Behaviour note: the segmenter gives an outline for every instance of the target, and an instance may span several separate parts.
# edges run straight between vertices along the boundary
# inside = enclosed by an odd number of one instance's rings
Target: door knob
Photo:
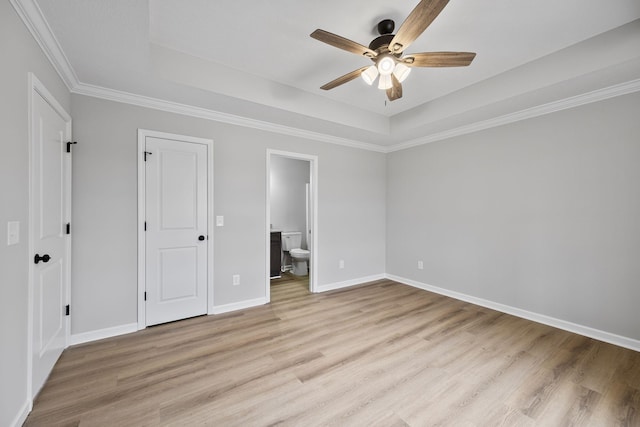
[[[200,235],[198,238],[199,241],[203,241],[205,240],[205,236],[204,235]]]
[[[41,256],[38,254],[37,253],[34,257],[34,263],[37,264],[41,261],[45,263],[46,263],[51,259],[50,255],[46,254],[45,254]]]

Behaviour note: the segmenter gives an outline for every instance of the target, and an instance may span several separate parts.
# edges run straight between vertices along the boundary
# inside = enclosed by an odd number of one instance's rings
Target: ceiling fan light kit
[[[395,61],[390,54],[384,54],[379,56],[377,63],[378,72],[382,75],[390,75],[393,71],[395,67]]]
[[[368,85],[372,85],[379,74],[378,89],[385,90],[388,98],[391,102],[402,97],[402,88],[401,84],[409,75],[412,67],[443,67],[468,66],[475,57],[475,53],[469,52],[428,52],[412,54],[402,57],[404,51],[433,21],[440,13],[450,0],[421,0],[401,25],[396,34],[392,34],[395,27],[393,20],[387,19],[380,22],[377,27],[380,35],[373,40],[368,47],[332,33],[319,29],[312,32],[311,37],[328,44],[346,51],[366,57],[374,61],[374,65],[358,69],[344,75],[322,86],[322,90],[329,90],[361,76]]]
[[[397,63],[393,72],[394,75],[398,80],[401,83],[407,78],[411,71],[411,68],[400,62],[398,63]]]
[[[375,80],[378,76],[379,73],[377,68],[375,64],[370,66],[366,70],[362,72],[361,76],[364,81],[369,85],[372,85]]]
[[[393,82],[390,76],[392,73],[400,84],[407,78],[411,71],[411,68],[402,63],[394,59],[389,55],[378,61],[376,65],[372,65],[362,72],[361,77],[368,85],[372,85],[376,78],[380,75],[380,79],[378,87],[379,89],[386,90],[392,86]]]
[[[386,90],[391,88],[392,86],[392,79],[390,75],[391,74],[381,74],[379,79],[378,88],[382,90]]]

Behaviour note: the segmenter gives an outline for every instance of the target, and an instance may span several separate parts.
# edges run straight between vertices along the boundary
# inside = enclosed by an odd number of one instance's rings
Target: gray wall
[[[65,109],[70,112],[70,95],[37,44],[8,1],[0,1],[0,54],[2,62],[0,69],[0,127],[2,134],[0,165],[0,262],[0,425],[9,426],[27,405],[27,367],[28,359],[27,346],[28,302],[27,298],[28,284],[28,181],[29,177],[28,138],[28,86],[27,73],[32,72],[37,76]],[[20,221],[20,243],[14,246],[7,246],[7,221]]]
[[[640,300],[640,123],[640,94],[636,93],[472,134],[389,154],[387,168],[387,273],[635,339],[640,339],[638,304]],[[424,270],[417,270],[417,260],[424,260]]]
[[[0,3],[0,128],[3,132],[0,174],[0,425],[10,425],[28,404],[27,388],[28,260],[28,155],[27,72],[33,71],[74,119],[74,138],[81,142],[74,150],[73,209],[72,334],[136,323],[136,144],[138,127],[214,139],[215,143],[215,215],[225,215],[225,227],[213,229],[215,244],[215,304],[220,305],[263,297],[266,274],[266,150],[270,148],[319,156],[318,285],[324,285],[387,273],[640,340],[637,304],[640,299],[640,192],[637,187],[640,180],[640,94],[629,95],[477,133],[385,155],[146,109],[82,96],[71,96],[7,0]],[[22,238],[18,245],[6,246],[6,222],[20,221]],[[232,274],[242,275],[242,285],[231,286]],[[416,261],[424,260],[425,270],[417,270]],[[339,259],[345,259],[345,269],[338,269]]]
[[[295,159],[275,155],[271,157],[270,195],[271,224],[275,230],[286,231],[301,231],[301,248],[307,249],[306,222],[306,185],[310,180],[310,161]]]
[[[264,297],[266,270],[266,149],[282,150],[318,156],[319,177],[318,181],[318,286],[385,273],[385,154],[378,153],[313,141],[82,96],[73,95],[72,108],[74,138],[79,141],[74,152],[73,179],[73,235],[72,300],[75,307],[72,318],[72,335],[136,322],[137,238],[137,129],[140,128],[214,139],[214,215],[225,215],[225,225],[214,229],[214,297],[216,306]],[[241,274],[241,286],[232,286],[232,274]],[[338,259],[345,259],[345,269],[338,269]]]

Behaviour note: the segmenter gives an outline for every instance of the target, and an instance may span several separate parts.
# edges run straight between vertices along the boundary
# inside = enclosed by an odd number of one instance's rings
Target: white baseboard
[[[19,427],[23,425],[32,408],[32,401],[29,399],[27,399],[22,406],[18,412],[12,423],[9,424],[9,426],[14,427]]]
[[[123,325],[71,335],[69,345],[76,345],[89,342],[126,334],[135,332],[139,330],[137,322]],[[265,298],[259,298],[251,300],[243,301],[236,303],[228,304],[220,306],[214,306],[213,310],[210,314],[219,314],[266,304],[267,302]]]
[[[385,278],[417,288],[447,296],[452,298],[488,308],[508,314],[557,328],[605,342],[640,352],[640,340],[633,339],[608,332],[577,324],[545,315],[536,313],[484,299],[430,285],[410,279],[389,274]]]
[[[89,342],[135,332],[139,329],[137,323],[127,324],[98,330],[75,334],[70,335],[70,345],[75,345]]]
[[[357,285],[360,285],[365,283],[383,279],[386,277],[385,274],[377,274],[379,275],[374,275],[345,281],[316,286],[316,293],[324,292],[332,290],[340,289]]]
[[[218,306],[214,306],[213,310],[210,314],[220,314],[243,309],[249,308],[266,304],[269,303],[267,299],[263,297],[254,299],[242,301]]]
[[[560,319],[491,301],[454,291],[430,285],[410,279],[388,274],[380,274],[318,286],[315,292],[325,292],[349,287],[387,278],[388,279],[420,289],[436,293],[456,299],[554,327],[640,352],[640,340],[622,336]],[[138,330],[137,322],[124,325],[77,334],[72,334],[70,338],[70,346],[134,332]],[[214,306],[213,312],[208,314],[220,314],[267,304],[268,300],[264,297],[242,301],[218,306]],[[17,425],[21,425],[29,411],[29,402],[27,402],[21,413],[16,418]]]

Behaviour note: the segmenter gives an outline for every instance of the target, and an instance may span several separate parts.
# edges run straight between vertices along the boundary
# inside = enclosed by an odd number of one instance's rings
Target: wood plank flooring
[[[38,397],[25,425],[39,426],[411,426],[640,426],[640,353],[385,280],[344,290],[309,295],[308,284],[286,277],[272,284],[272,304],[223,315],[200,317],[154,327],[136,333],[69,348],[64,353]]]

